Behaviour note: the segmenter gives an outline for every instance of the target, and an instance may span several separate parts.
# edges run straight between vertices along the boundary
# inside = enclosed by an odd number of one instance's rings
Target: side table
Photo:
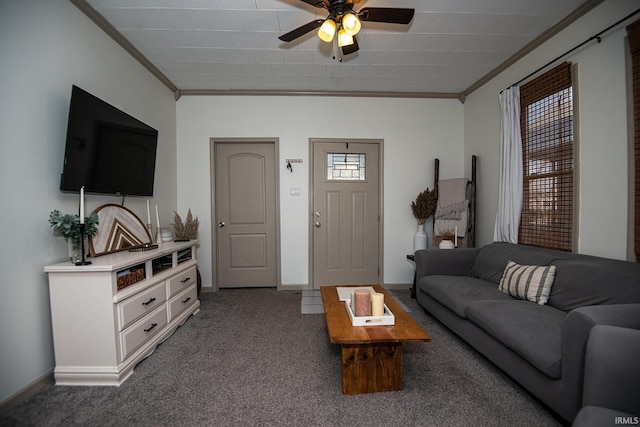
[[[415,299],[416,297],[416,275],[417,273],[414,265],[414,274],[413,283],[411,289],[411,298]],[[415,258],[414,254],[409,254],[405,257],[409,260],[415,263]]]

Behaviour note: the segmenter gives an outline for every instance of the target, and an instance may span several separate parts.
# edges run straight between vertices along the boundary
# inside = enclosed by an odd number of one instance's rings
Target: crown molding
[[[190,90],[178,90],[176,93],[176,100],[183,96],[313,96],[342,97],[393,98],[423,98],[446,99],[457,99],[461,100],[461,94],[457,93],[417,92],[388,92],[382,91],[378,92],[320,91],[288,91],[266,90],[221,90],[199,89],[192,89]]]
[[[518,61],[533,51],[547,41],[565,29],[577,20],[600,4],[605,0],[588,0],[570,14],[548,30],[529,43],[501,64],[488,73],[462,92],[461,95],[464,99],[473,92],[487,83],[501,73],[513,65]]]

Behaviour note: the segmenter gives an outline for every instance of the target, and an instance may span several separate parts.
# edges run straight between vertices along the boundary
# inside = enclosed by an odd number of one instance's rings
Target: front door
[[[380,284],[380,233],[380,157],[381,145],[379,141],[337,142],[322,140],[312,140],[313,160],[313,204],[311,213],[313,288],[319,288],[324,285],[357,284]]]
[[[216,273],[218,288],[255,287],[277,287],[276,182],[275,159],[275,144],[271,142],[215,142],[214,144],[215,170],[215,208],[214,225],[216,229]]]

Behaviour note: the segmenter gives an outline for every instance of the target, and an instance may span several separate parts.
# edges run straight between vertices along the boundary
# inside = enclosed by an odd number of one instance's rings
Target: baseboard
[[[385,283],[387,284],[383,284],[383,287],[388,290],[407,290],[411,289],[413,285],[412,284],[400,283]]]
[[[53,373],[53,369],[52,369],[7,399],[0,403],[0,414],[3,414],[36,394],[44,388],[48,384],[54,381]]]
[[[283,285],[281,284],[278,288],[279,291],[295,291],[308,290],[312,290],[311,286],[308,284],[291,284]]]

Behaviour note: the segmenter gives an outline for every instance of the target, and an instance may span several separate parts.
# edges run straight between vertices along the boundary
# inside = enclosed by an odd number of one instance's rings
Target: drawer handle
[[[154,297],[150,298],[147,302],[143,302],[142,305],[146,306],[156,300],[156,299],[157,298]]]
[[[190,280],[190,277],[188,277],[182,280],[181,279],[181,283],[185,283]]]
[[[186,303],[191,300],[191,297],[189,297],[187,298],[181,302],[184,303],[182,304]]]
[[[152,323],[150,327],[148,329],[144,329],[144,332],[148,332],[150,331],[158,325],[157,323]]]

